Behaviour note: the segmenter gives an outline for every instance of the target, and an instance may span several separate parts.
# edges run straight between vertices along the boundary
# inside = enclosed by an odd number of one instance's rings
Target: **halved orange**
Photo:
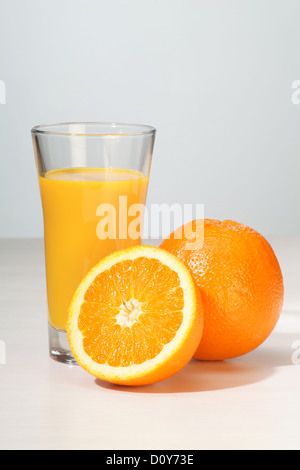
[[[203,307],[199,292],[190,273],[183,263],[173,255],[159,248],[144,246],[138,246],[112,254],[100,261],[88,274],[77,289],[70,306],[67,327],[68,339],[72,353],[78,364],[94,376],[111,383],[126,385],[144,385],[160,381],[169,377],[182,369],[193,356],[200,342],[203,331]]]

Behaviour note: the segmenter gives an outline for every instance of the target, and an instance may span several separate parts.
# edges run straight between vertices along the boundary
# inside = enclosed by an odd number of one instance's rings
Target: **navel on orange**
[[[182,262],[170,253],[158,248],[143,246],[137,246],[113,254],[100,261],[89,273],[81,283],[74,296],[70,307],[67,328],[69,342],[72,353],[79,365],[94,376],[111,383],[127,385],[144,385],[160,381],[169,377],[182,369],[193,356],[200,342],[203,330],[203,309],[202,302],[192,276]]]

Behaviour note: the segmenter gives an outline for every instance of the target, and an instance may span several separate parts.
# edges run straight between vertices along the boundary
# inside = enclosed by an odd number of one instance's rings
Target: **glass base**
[[[72,365],[78,365],[74,358],[71,352],[68,341],[66,331],[58,330],[49,325],[49,354],[52,359],[61,363]]]

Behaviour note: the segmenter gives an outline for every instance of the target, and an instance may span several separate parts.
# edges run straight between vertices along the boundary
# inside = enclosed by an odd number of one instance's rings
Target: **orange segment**
[[[152,383],[166,378],[180,370],[192,357],[200,341],[203,330],[203,310],[202,303],[193,279],[188,270],[176,257],[158,248],[139,246],[110,255],[101,261],[87,276],[82,282],[74,296],[69,312],[68,325],[68,338],[73,355],[79,364],[93,375],[109,382],[131,385],[138,385]]]

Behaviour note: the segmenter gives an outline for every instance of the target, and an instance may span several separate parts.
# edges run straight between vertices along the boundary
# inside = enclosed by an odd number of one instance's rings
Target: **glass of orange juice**
[[[87,273],[100,259],[113,252],[141,243],[141,235],[143,219],[143,210],[146,200],[156,130],[151,126],[115,123],[65,123],[61,124],[38,126],[32,129],[33,144],[38,174],[44,220],[44,233],[47,289],[50,357],[60,362],[71,364],[75,363],[68,344],[66,326],[69,304],[79,284]]]

